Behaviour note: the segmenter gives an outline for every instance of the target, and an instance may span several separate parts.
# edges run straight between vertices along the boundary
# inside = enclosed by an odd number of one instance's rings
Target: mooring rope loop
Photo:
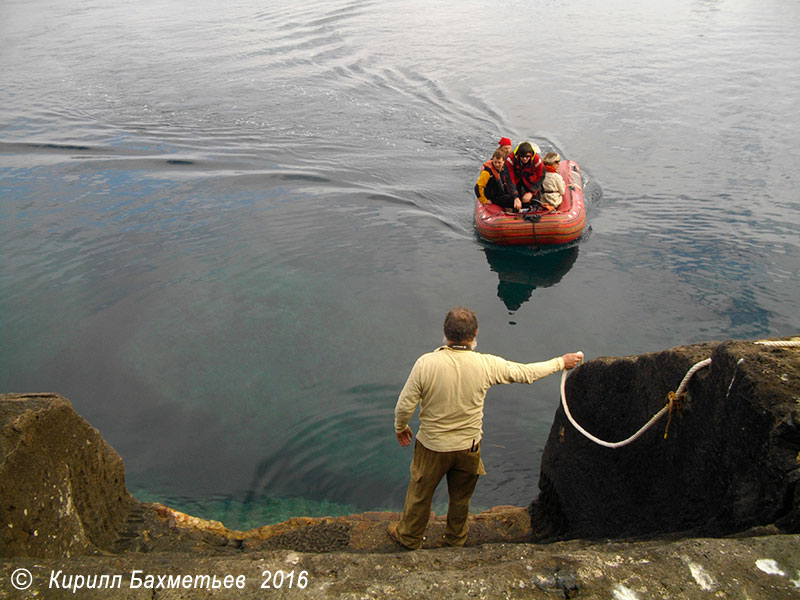
[[[711,362],[711,357],[697,363],[689,369],[675,392],[669,392],[666,405],[660,410],[634,434],[624,440],[616,442],[608,442],[597,437],[588,432],[575,420],[570,411],[566,400],[565,385],[568,371],[563,370],[560,388],[562,406],[569,421],[578,431],[590,440],[599,445],[610,448],[617,448],[625,446],[636,440],[666,414],[670,415],[665,433],[666,439],[673,412],[677,412],[682,409],[687,385],[694,374],[699,370],[709,366]],[[790,348],[800,347],[800,340],[760,340],[753,343],[770,347]],[[736,377],[735,372],[728,389],[728,397]],[[741,359],[736,364],[737,369],[745,359]]]
[[[679,409],[682,404],[686,386],[693,375],[699,370],[708,367],[712,359],[708,358],[697,363],[691,367],[682,380],[677,391],[668,393],[668,403],[660,410],[643,426],[627,439],[616,442],[608,442],[593,435],[580,426],[570,412],[566,399],[565,386],[568,371],[563,370],[561,381],[561,397],[562,405],[569,421],[577,430],[590,440],[599,445],[609,448],[617,448],[625,446],[636,440],[665,414]]]

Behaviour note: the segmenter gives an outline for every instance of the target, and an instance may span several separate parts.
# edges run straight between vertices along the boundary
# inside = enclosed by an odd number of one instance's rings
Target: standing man
[[[434,492],[442,477],[447,476],[449,501],[444,542],[451,546],[463,546],[467,539],[469,504],[479,476],[486,474],[480,456],[484,399],[491,385],[511,383],[529,383],[558,371],[575,367],[582,358],[582,353],[571,353],[543,362],[526,364],[511,362],[497,356],[475,352],[478,323],[474,312],[464,307],[455,307],[447,315],[444,323],[445,345],[418,358],[398,399],[395,410],[395,429],[398,442],[403,446],[409,446],[414,435],[408,423],[418,404],[420,408],[420,427],[415,444],[410,481],[400,522],[389,524],[387,531],[392,540],[409,549],[420,549],[430,513]]]

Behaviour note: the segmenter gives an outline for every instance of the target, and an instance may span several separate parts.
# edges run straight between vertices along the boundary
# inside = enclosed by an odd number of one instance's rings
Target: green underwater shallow
[[[347,504],[297,497],[288,498],[272,497],[264,497],[254,500],[242,500],[222,497],[194,498],[170,496],[145,488],[138,488],[131,491],[139,501],[148,503],[157,502],[176,510],[201,519],[218,521],[231,530],[246,531],[263,526],[284,522],[294,517],[335,517],[351,515],[369,510],[395,512],[388,507],[375,507],[368,509],[352,504]],[[433,503],[433,512],[438,515],[447,513],[447,500]],[[472,505],[471,512],[481,512],[489,507]]]
[[[264,497],[257,500],[241,500],[220,497],[207,499],[169,496],[141,488],[132,491],[133,495],[142,502],[157,502],[184,513],[204,519],[220,521],[229,529],[245,531],[265,525],[275,524],[299,516],[315,517],[332,516],[343,516],[360,512],[360,508],[354,505],[300,498],[286,498]]]

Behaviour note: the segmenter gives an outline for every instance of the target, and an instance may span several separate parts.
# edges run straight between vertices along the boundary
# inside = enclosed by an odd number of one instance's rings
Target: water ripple
[[[537,4],[537,11],[521,11],[518,2],[494,5],[491,19],[460,19],[457,14],[485,14],[479,0],[445,3],[331,0],[288,7],[273,0],[194,3],[118,0],[73,3],[11,0],[3,5],[0,104],[0,303],[6,352],[0,352],[3,387],[68,389],[77,407],[103,416],[103,434],[123,441],[131,479],[167,481],[177,498],[202,485],[226,498],[306,497],[394,507],[401,499],[409,465],[391,436],[391,408],[406,368],[397,363],[438,342],[442,307],[465,301],[479,310],[489,345],[522,355],[575,341],[608,355],[720,337],[785,334],[797,330],[798,239],[796,123],[800,73],[796,68],[798,4],[679,1],[669,5],[620,1]],[[500,135],[533,140],[578,161],[588,179],[591,228],[575,247],[540,256],[522,252],[493,258],[473,232],[473,183]],[[485,487],[493,503],[531,493],[543,434],[538,428],[516,458],[509,449]],[[155,444],[152,423],[178,405],[190,417],[207,408],[208,421],[176,418],[156,461],[139,461]],[[515,425],[527,408],[500,411],[495,425],[516,444]],[[218,464],[186,475],[199,449],[212,447]],[[514,32],[536,31],[536,52],[519,51]],[[553,309],[571,315],[568,320],[540,317]]]

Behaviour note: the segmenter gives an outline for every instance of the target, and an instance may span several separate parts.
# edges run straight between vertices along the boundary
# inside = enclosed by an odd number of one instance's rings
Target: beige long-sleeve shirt
[[[427,449],[442,452],[468,449],[481,440],[484,400],[488,390],[492,385],[512,383],[529,383],[564,369],[564,363],[561,357],[542,362],[525,364],[508,361],[498,356],[444,346],[419,357],[412,369],[395,407],[395,430],[399,433],[405,429],[417,406],[420,405],[420,428],[416,437]]]

